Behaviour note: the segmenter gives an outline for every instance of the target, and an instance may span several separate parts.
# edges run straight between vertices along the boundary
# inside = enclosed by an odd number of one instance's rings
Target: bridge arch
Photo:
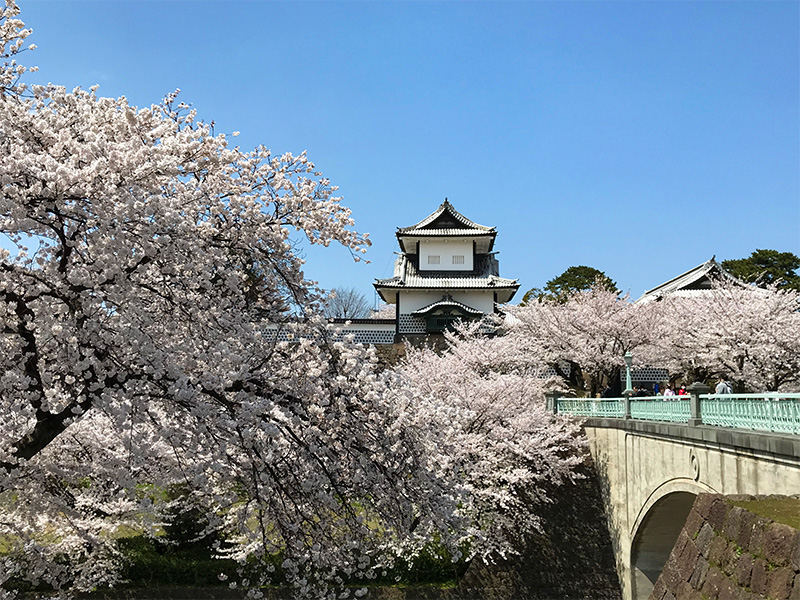
[[[696,497],[700,493],[716,493],[714,489],[703,483],[687,478],[674,478],[662,484],[651,493],[640,510],[630,533],[631,545],[631,587],[633,599],[639,600],[648,598],[665,564],[683,526]]]

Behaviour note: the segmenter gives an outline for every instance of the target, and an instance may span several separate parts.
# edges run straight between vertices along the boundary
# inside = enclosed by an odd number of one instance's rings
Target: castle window
[[[440,264],[440,256],[438,255],[428,255],[428,264],[431,265],[436,265]]]
[[[456,265],[456,264],[460,265],[464,264],[465,260],[463,259],[465,259],[464,255],[453,255],[452,258],[452,264]]]

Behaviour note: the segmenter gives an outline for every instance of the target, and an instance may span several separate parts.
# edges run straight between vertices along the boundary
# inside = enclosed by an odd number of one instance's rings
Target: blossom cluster
[[[800,295],[796,290],[758,287],[730,282],[720,282],[711,289],[693,293],[669,295],[657,302],[637,303],[601,287],[575,293],[562,303],[542,300],[524,306],[508,308],[507,336],[519,350],[542,364],[547,364],[571,385],[579,388],[588,382],[590,394],[600,391],[603,385],[619,379],[626,351],[633,353],[634,365],[665,368],[671,379],[692,382],[724,376],[740,391],[794,391],[800,387]]]
[[[177,485],[186,491],[186,502],[204,513],[205,533],[217,532],[230,542],[216,551],[245,565],[281,553],[284,574],[302,588],[316,578],[343,579],[371,574],[372,558],[392,545],[416,546],[435,532],[458,529],[459,490],[428,461],[429,441],[408,424],[414,420],[376,365],[372,352],[349,341],[335,341],[327,323],[316,316],[326,295],[304,276],[294,236],[322,245],[341,244],[357,259],[370,240],[352,229],[352,217],[305,154],[275,156],[263,146],[248,152],[232,146],[174,93],[150,107],[134,107],[124,98],[100,97],[96,88],[68,90],[57,85],[23,86],[15,59],[27,34],[11,0],[0,14],[5,62],[0,73],[0,232],[15,248],[0,257],[0,591],[25,583],[63,592],[116,584],[122,557],[113,539],[127,531],[156,536],[168,523],[158,494]]]

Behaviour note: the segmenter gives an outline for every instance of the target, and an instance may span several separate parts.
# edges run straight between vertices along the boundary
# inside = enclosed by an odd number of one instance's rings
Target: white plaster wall
[[[442,299],[446,291],[442,290],[428,292],[424,291],[418,291],[400,292],[400,314],[409,314],[432,303]],[[456,291],[448,290],[452,298],[457,301],[488,314],[494,312],[494,296],[492,291],[477,290],[473,291]]]
[[[443,271],[468,271],[473,269],[473,245],[472,240],[422,240],[420,243],[420,255],[419,266],[420,270]],[[440,264],[436,265],[432,265],[428,264],[428,257],[432,255],[436,255],[440,256]],[[464,255],[464,264],[457,265],[453,264],[452,257],[455,255]]]

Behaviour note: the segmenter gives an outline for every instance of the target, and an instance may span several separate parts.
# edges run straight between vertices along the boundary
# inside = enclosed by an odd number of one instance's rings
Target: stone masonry
[[[757,500],[756,496],[725,496],[701,493],[697,498],[667,562],[650,596],[650,600],[800,600],[800,531],[782,523],[778,523],[732,504],[731,502]]]

